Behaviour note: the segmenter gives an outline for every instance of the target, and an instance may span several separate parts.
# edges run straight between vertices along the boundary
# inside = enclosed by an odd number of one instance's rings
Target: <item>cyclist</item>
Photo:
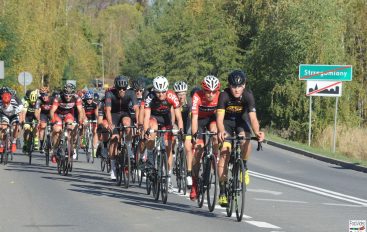
[[[57,149],[60,141],[60,135],[62,131],[62,121],[69,123],[74,123],[74,115],[75,107],[81,117],[79,119],[79,124],[82,125],[83,121],[83,114],[82,101],[79,97],[75,95],[75,86],[70,83],[65,84],[62,92],[61,93],[60,97],[54,99],[50,112],[51,123],[55,123],[53,127],[52,134],[52,141],[53,151],[52,162],[56,162],[56,157],[54,153]],[[74,130],[75,126],[73,125],[67,125],[68,133],[70,141],[76,141],[75,136],[76,134]],[[74,143],[70,143],[72,147]]]
[[[178,81],[174,83],[174,90],[179,100],[182,117],[184,126],[184,133],[187,134],[191,134],[191,115],[192,101],[190,97],[188,99],[187,95],[188,85],[183,81]],[[187,158],[187,178],[186,176],[188,188],[189,187],[191,187],[192,183],[192,150],[191,135],[187,135],[184,139],[184,145]]]
[[[98,124],[97,129],[98,141],[102,142],[101,144],[100,142],[97,148],[97,157],[102,154],[107,154],[107,144],[110,136],[108,123],[106,118],[105,109],[105,97],[104,97],[99,101],[98,108]]]
[[[112,135],[110,140],[109,151],[111,162],[111,180],[116,180],[115,165],[115,157],[117,153],[117,150],[120,139],[119,131],[115,127],[121,125],[126,126],[130,126],[135,122],[132,122],[131,117],[129,111],[129,105],[132,101],[133,108],[136,114],[138,108],[137,101],[135,94],[132,90],[128,90],[128,80],[126,76],[120,75],[115,78],[114,83],[114,88],[110,89],[105,95],[105,111],[107,122],[108,120],[109,129],[112,130]],[[131,129],[126,129],[125,133],[127,134],[126,140],[127,148],[128,148],[129,156],[132,152],[131,143]]]
[[[87,92],[86,94],[85,92],[83,103],[84,113],[85,111],[86,120],[93,121],[96,121],[98,117],[98,105],[94,100],[94,96],[91,92]],[[92,152],[93,156],[96,157],[96,151],[98,140],[96,131],[97,125],[96,127],[97,123],[95,122],[92,124],[93,142],[93,146],[94,148]],[[85,127],[84,129],[84,136],[85,134]]]
[[[25,119],[25,122],[23,126],[24,132],[23,136],[24,140],[23,151],[24,152],[28,151],[29,148],[27,146],[31,131],[33,133],[34,143],[34,149],[38,151],[38,140],[36,136],[37,134],[37,126],[33,125],[34,127],[32,131],[31,130],[31,122],[35,122],[38,121],[35,114],[36,108],[36,103],[39,96],[38,95],[38,90],[35,90],[30,93],[28,100],[24,100],[24,106],[22,114],[23,114],[23,118]]]
[[[12,125],[13,139],[11,146],[11,150],[13,153],[16,152],[16,141],[18,137],[19,133],[19,121],[20,123],[19,115],[22,109],[22,105],[20,105],[16,99],[16,97],[11,94],[8,89],[3,91],[2,90],[0,105],[0,123],[5,124]],[[1,131],[0,129],[1,134],[0,138],[2,142],[4,139],[3,137],[4,133],[4,130],[8,127],[5,125],[0,125]],[[4,152],[4,144],[2,143],[0,145],[0,152]]]
[[[217,77],[211,75],[207,75],[203,80],[201,84],[202,90],[197,91],[193,96],[192,101],[192,141],[194,145],[195,149],[193,157],[193,165],[192,163],[193,171],[193,176],[192,178],[193,182],[190,194],[190,199],[193,200],[197,199],[197,194],[198,188],[197,181],[200,167],[200,163],[201,155],[203,152],[203,148],[204,144],[203,137],[201,134],[205,129],[211,132],[217,132],[216,119],[216,112],[220,91],[220,83]],[[217,157],[218,146],[218,142],[215,135],[213,138],[213,154]]]
[[[49,88],[47,87],[43,87],[41,88],[40,89],[40,97],[37,99],[35,109],[35,116],[38,122],[40,122],[39,131],[40,149],[41,147],[40,152],[43,153],[44,134],[46,126],[50,119],[50,110],[52,106],[52,101],[49,95]]]
[[[261,142],[265,137],[264,133],[260,131],[260,128],[256,114],[255,101],[252,93],[247,87],[246,89],[247,78],[246,74],[240,70],[235,70],[228,75],[228,83],[229,87],[222,92],[219,99],[217,117],[218,135],[219,141],[223,143],[218,164],[218,171],[220,187],[219,203],[222,207],[226,207],[228,203],[228,200],[225,193],[225,189],[227,178],[229,156],[231,149],[231,143],[225,141],[225,136],[232,136],[234,133],[248,137],[251,135],[251,130],[249,125],[249,121],[253,132]],[[249,178],[247,168],[247,161],[251,152],[251,144],[249,140],[244,140],[241,145],[241,151],[243,155],[244,164],[246,169],[245,176],[245,180],[246,186],[249,182]]]
[[[153,153],[152,153],[154,146],[155,133],[149,134],[148,129],[158,130],[158,124],[160,124],[162,129],[172,129],[171,108],[172,106],[174,109],[174,113],[176,117],[178,123],[178,127],[181,132],[183,131],[183,124],[179,101],[176,94],[172,90],[168,90],[169,84],[167,78],[162,76],[157,76],[153,81],[153,90],[148,94],[144,100],[145,104],[144,121],[144,129],[146,136],[146,146],[148,159],[150,166],[152,163]],[[171,133],[166,133],[164,137],[168,159],[168,167],[169,173],[168,182],[169,192],[173,191],[170,174],[171,174],[173,160],[172,153],[172,143],[173,137]]]

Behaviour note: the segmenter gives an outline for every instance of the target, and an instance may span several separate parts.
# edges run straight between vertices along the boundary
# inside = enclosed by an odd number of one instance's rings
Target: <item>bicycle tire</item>
[[[79,158],[79,154],[80,142],[80,138],[79,129],[77,129],[76,136],[76,160],[80,159]]]
[[[154,153],[154,162],[153,179],[153,186],[152,191],[153,189],[153,195],[155,200],[158,201],[160,193],[160,182],[158,174],[159,167],[160,157],[159,151],[156,150]]]
[[[150,195],[152,187],[152,184],[150,180],[150,175],[147,175],[146,178],[146,187],[147,195]]]
[[[163,151],[161,155],[160,163],[161,179],[160,184],[161,182],[161,196],[163,204],[165,204],[167,203],[168,195],[168,166],[167,155],[165,151]]]
[[[204,154],[201,160],[201,167],[199,172],[198,181],[198,197],[197,195],[198,207],[201,208],[202,208],[204,202],[205,190],[204,184],[205,186],[204,179],[204,173],[206,168],[205,163],[205,159],[204,161],[205,154]]]
[[[45,148],[45,152],[46,166],[49,166],[50,154],[51,146],[50,139],[50,135],[47,135],[46,137],[46,141],[44,142],[45,146],[44,144]]]
[[[106,166],[106,162],[104,157],[101,157],[100,161],[101,163],[101,171],[104,172]]]
[[[117,162],[120,162],[116,160],[116,186],[121,186],[123,177],[122,171],[123,173],[123,165],[122,165]]]
[[[180,170],[181,184],[183,192],[183,195],[186,195],[187,189],[187,181],[186,177],[187,173],[187,164],[186,155],[184,151],[181,151],[181,166]]]
[[[242,159],[237,159],[236,164],[236,171],[234,180],[235,188],[234,188],[236,192],[235,195],[234,201],[236,214],[237,220],[239,223],[242,219],[245,205],[245,194],[246,190],[245,177],[245,170],[244,165]]]
[[[216,160],[213,154],[209,159],[210,161],[207,166],[208,169],[210,174],[209,175],[209,179],[207,182],[207,186],[206,190],[207,194],[207,200],[209,212],[213,212],[214,211],[217,197],[217,188],[218,182],[217,169]],[[211,193],[213,193],[212,201],[211,199]]]
[[[123,159],[122,171],[124,180],[124,184],[125,188],[129,188],[130,181],[131,167],[130,157],[129,156],[126,145],[124,145],[121,150]]]
[[[180,193],[182,188],[181,183],[181,170],[180,168],[181,164],[180,166],[181,158],[181,152],[178,152],[178,148],[176,151],[176,158],[174,162],[175,168],[174,166],[173,174],[175,174],[176,178],[177,187],[178,189],[178,193]]]
[[[109,157],[107,157],[106,160],[106,172],[109,173],[111,172],[111,161]]]
[[[7,165],[8,161],[9,151],[9,142],[10,142],[8,138],[9,135],[7,135],[5,141],[4,151],[3,164],[6,165]]]
[[[94,144],[93,135],[91,132],[90,136],[91,150],[91,163],[93,164],[95,159],[94,156],[95,155],[94,150]]]
[[[84,147],[85,145],[84,149],[86,156],[87,163],[91,162],[90,161],[90,153],[89,148],[90,142],[89,138],[90,140],[89,135],[89,129],[87,129],[85,137],[85,143]]]
[[[28,151],[29,161],[29,165],[31,165],[32,157],[33,145],[34,147],[33,138],[33,130],[30,134],[28,145]]]

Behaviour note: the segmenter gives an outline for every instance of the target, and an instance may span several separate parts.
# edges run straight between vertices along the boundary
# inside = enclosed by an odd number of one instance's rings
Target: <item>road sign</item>
[[[322,96],[333,97],[337,97],[341,96],[342,92],[342,83],[341,81],[337,82],[323,81],[307,81],[307,85],[306,94],[308,96]]]
[[[4,79],[5,78],[4,73],[5,73],[4,70],[4,61],[0,61],[0,79]]]
[[[33,79],[31,74],[28,72],[21,72],[18,77],[18,81],[21,85],[26,86],[30,84],[31,84]]]
[[[350,65],[317,65],[301,64],[299,67],[299,79],[302,80],[313,80],[334,81],[351,81],[352,79],[352,66]]]

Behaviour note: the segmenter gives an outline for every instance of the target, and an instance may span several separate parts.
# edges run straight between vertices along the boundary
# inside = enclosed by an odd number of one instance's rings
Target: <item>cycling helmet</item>
[[[38,95],[37,90],[36,92],[35,90],[31,92],[29,96],[30,103],[31,102],[33,103],[36,102],[38,98]]]
[[[42,94],[48,94],[49,92],[49,88],[47,87],[41,87],[39,91],[41,95]]]
[[[188,87],[188,85],[183,81],[178,81],[174,83],[174,91],[177,92],[182,92],[187,91]]]
[[[247,76],[243,71],[239,70],[233,70],[228,76],[228,81],[229,85],[236,86],[244,85],[247,81]]]
[[[31,92],[33,91],[31,90],[27,90],[25,95],[25,99],[28,100]]]
[[[57,98],[61,97],[60,96],[60,91],[55,90],[54,92],[53,90],[52,97]]]
[[[93,97],[95,101],[99,101],[99,94],[98,93],[94,93],[93,96]]]
[[[12,97],[10,93],[8,92],[4,92],[1,97],[3,103],[7,104],[10,103]]]
[[[63,90],[63,94],[75,94],[75,86],[71,83],[67,83],[66,85],[65,83]]]
[[[141,89],[145,89],[145,81],[141,78],[133,80],[132,84],[132,88],[136,90]]]
[[[204,90],[213,91],[218,91],[220,88],[220,83],[217,77],[211,75],[207,75],[202,82],[202,87]]]
[[[122,75],[118,76],[117,76],[114,81],[114,87],[118,89],[123,88],[127,88],[128,84],[128,78]]]
[[[86,94],[85,92],[84,99],[88,100],[93,99],[93,95],[89,92],[87,92]]]
[[[167,91],[168,89],[169,84],[167,78],[163,76],[156,76],[158,77],[154,78],[153,83],[153,90],[156,91],[160,92]]]

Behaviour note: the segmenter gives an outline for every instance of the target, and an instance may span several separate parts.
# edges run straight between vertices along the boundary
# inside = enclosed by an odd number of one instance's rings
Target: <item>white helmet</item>
[[[157,76],[153,81],[153,85],[154,91],[160,91],[158,92],[167,91],[168,89],[169,84],[167,78],[163,76]]]
[[[211,75],[207,75],[202,82],[202,88],[205,90],[212,91],[216,91],[220,89],[220,83],[217,77]]]
[[[175,81],[174,87],[174,91],[176,92],[180,92],[187,91],[188,87],[188,85],[183,81],[177,81],[176,83]]]

